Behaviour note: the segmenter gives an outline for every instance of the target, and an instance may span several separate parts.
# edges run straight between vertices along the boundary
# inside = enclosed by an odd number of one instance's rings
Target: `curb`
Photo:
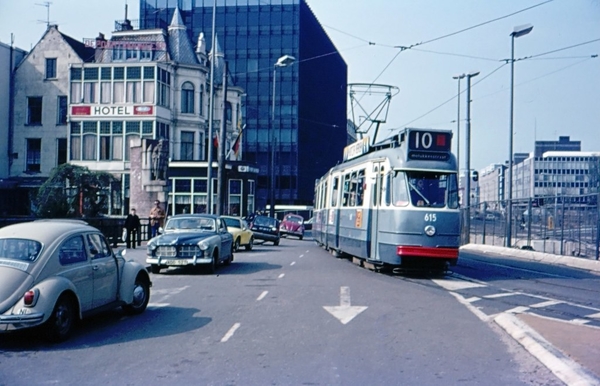
[[[561,351],[556,348],[539,334],[525,323],[518,319],[514,314],[503,313],[494,318],[494,321],[551,371],[556,376],[567,385],[589,385],[591,386],[600,385],[600,380],[593,374],[574,361]]]

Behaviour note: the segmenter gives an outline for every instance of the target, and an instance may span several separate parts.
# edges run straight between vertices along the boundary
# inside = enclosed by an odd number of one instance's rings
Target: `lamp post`
[[[467,75],[463,74],[465,73],[453,76],[453,79],[458,79],[457,108],[457,149],[456,153],[457,165],[457,172],[460,179],[460,93],[461,95],[460,81]]]
[[[286,67],[292,65],[295,61],[295,57],[288,55],[282,55],[277,61],[274,66],[273,73],[273,89],[272,104],[271,117],[270,140],[269,142],[270,146],[270,163],[269,174],[270,178],[269,195],[269,216],[275,218],[275,175],[274,171],[275,163],[275,138],[274,134],[275,130],[275,112],[276,90],[276,76],[278,67]]]
[[[465,143],[466,147],[465,166],[466,171],[465,186],[466,199],[465,202],[467,210],[467,215],[465,220],[466,236],[466,243],[470,243],[470,216],[471,210],[470,205],[470,184],[471,180],[470,157],[470,133],[471,129],[470,118],[470,107],[471,99],[470,94],[471,82],[471,78],[479,75],[480,71],[470,71],[466,76],[467,85],[466,104],[466,128]]]
[[[512,189],[513,171],[512,173],[513,165],[513,122],[514,100],[514,42],[516,38],[526,35],[531,32],[534,26],[527,24],[529,25],[516,26],[511,34],[511,57],[510,61],[511,65],[510,105],[509,136],[509,152],[508,175],[507,215],[506,236],[506,247],[511,247],[512,243],[511,239],[512,237]]]

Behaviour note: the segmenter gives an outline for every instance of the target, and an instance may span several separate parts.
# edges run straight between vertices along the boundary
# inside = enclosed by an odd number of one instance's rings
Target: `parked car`
[[[304,218],[301,216],[293,214],[286,214],[283,219],[280,226],[280,234],[283,236],[291,235],[297,237],[301,240],[303,239],[305,230],[304,225]]]
[[[129,314],[139,314],[145,311],[149,300],[151,283],[150,278],[144,266],[134,261],[124,261],[125,249],[114,254],[103,234],[97,229],[80,220],[37,220],[7,226],[0,229],[0,332],[41,326],[48,340],[57,342],[66,340],[70,335],[77,320],[102,309],[120,306]]]
[[[255,240],[260,240],[272,242],[275,246],[279,245],[280,240],[279,221],[277,219],[261,215],[256,215],[253,219],[250,225],[250,229],[253,231]]]
[[[151,272],[157,274],[164,268],[171,266],[181,267],[188,266],[208,268],[210,273],[214,273],[219,264],[229,265],[233,260],[233,236],[228,231],[225,221],[219,216],[203,214],[181,214],[170,217],[159,235],[149,240],[147,244],[147,257],[146,262],[151,265]]]
[[[221,216],[225,222],[228,230],[233,236],[233,248],[234,252],[237,252],[241,246],[244,246],[246,250],[250,251],[253,247],[254,239],[254,235],[247,222],[243,219],[238,217],[226,216]]]

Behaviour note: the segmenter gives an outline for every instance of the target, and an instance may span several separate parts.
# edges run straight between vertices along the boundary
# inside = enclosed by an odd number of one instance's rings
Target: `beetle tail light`
[[[23,297],[24,303],[27,306],[35,306],[36,302],[39,297],[39,290],[37,289],[33,289],[26,292]]]

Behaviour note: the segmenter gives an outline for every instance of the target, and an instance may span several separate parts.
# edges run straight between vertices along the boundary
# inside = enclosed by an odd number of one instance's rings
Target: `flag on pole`
[[[239,153],[239,150],[241,146],[241,139],[243,131],[246,125],[244,125],[244,126],[240,128],[240,131],[231,148],[228,153],[226,158],[228,158],[232,151],[236,159]]]
[[[219,143],[219,137],[218,133],[214,133],[213,136],[213,146],[218,149]]]

